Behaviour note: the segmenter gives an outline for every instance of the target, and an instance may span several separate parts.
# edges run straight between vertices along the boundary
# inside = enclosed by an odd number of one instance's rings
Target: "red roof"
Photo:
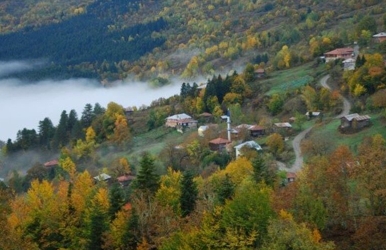
[[[259,73],[261,74],[266,72],[265,71],[265,70],[261,68],[258,69],[254,72]]]
[[[123,206],[123,209],[126,211],[128,211],[132,209],[132,204],[129,202],[127,203]]]
[[[340,48],[336,49],[332,51],[325,53],[325,55],[345,55],[350,54],[354,52],[354,49],[352,48]]]
[[[199,115],[201,117],[212,117],[212,114],[207,112],[205,112]]]
[[[215,144],[226,144],[231,143],[229,140],[221,138],[217,138],[212,140],[208,143]]]
[[[296,179],[294,178],[296,178],[296,173],[291,172],[287,172],[287,179],[292,178]]]
[[[131,175],[127,175],[129,174],[117,177],[117,181],[120,182],[130,181],[135,179],[135,176]]]
[[[45,167],[50,167],[55,166],[59,164],[58,160],[52,160],[50,161],[49,161],[45,163],[44,164]]]

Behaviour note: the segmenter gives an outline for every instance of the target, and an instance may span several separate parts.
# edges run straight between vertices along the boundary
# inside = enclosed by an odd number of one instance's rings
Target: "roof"
[[[312,114],[312,116],[319,116],[321,112],[311,112]],[[307,111],[305,115],[308,116],[309,114],[309,110],[308,113]]]
[[[236,129],[245,129],[243,128],[248,129],[251,127],[252,127],[252,125],[246,124],[241,124],[237,126],[236,125]]]
[[[122,176],[117,177],[117,181],[120,182],[130,181],[135,179],[135,176],[127,174]]]
[[[273,124],[277,127],[284,128],[292,128],[292,125],[290,123],[286,122],[282,123],[275,123]]]
[[[259,125],[254,125],[250,127],[249,130],[252,131],[260,131],[265,130],[265,128]]]
[[[372,38],[377,38],[386,37],[386,32],[381,32],[372,36],[374,37]]]
[[[239,150],[245,146],[246,146],[250,148],[255,148],[257,150],[262,150],[261,146],[257,143],[254,141],[247,141],[245,142],[240,144],[234,147],[237,150]]]
[[[370,116],[366,115],[362,115],[362,116],[357,113],[353,113],[355,114],[350,114],[343,117],[344,118],[349,121],[351,121],[355,119],[355,120],[359,121],[363,120],[367,120],[370,119]]]
[[[170,120],[168,119],[173,120],[178,120],[187,119],[191,119],[192,117],[184,113],[180,113],[182,114],[178,114],[171,116],[170,116],[165,119]]]
[[[265,69],[260,68],[256,70],[255,73],[265,73]]]
[[[178,120],[178,123],[198,123],[198,121],[191,118],[186,118]]]
[[[350,54],[354,52],[354,49],[352,48],[337,48],[337,49],[330,51],[324,54],[327,55],[339,55]]]
[[[291,178],[296,178],[296,173],[291,172],[287,172],[286,176],[288,179]]]
[[[107,174],[103,173],[101,174],[100,174],[94,177],[93,178],[98,181],[105,181],[111,179],[111,176]]]
[[[50,161],[49,161],[45,163],[44,164],[45,167],[50,167],[55,166],[59,164],[58,160],[52,160]]]
[[[211,113],[205,112],[201,114],[200,113],[199,117],[212,117],[213,115]]]
[[[225,144],[232,143],[228,140],[223,138],[217,138],[212,140],[208,143],[215,144]]]

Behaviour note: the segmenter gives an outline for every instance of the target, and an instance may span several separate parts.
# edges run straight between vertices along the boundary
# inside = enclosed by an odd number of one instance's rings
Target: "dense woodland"
[[[86,67],[103,79],[123,78],[130,74],[140,78],[147,76],[165,85],[169,74],[179,74],[187,78],[197,75],[210,75],[204,85],[185,79],[179,95],[155,100],[149,107],[124,107],[111,101],[105,108],[98,104],[86,104],[81,114],[64,110],[57,123],[46,116],[39,122],[37,130],[24,128],[19,131],[15,140],[0,142],[0,176],[6,179],[0,185],[0,249],[305,249],[386,249],[386,181],[386,138],[385,65],[386,43],[376,43],[371,39],[373,34],[386,29],[385,7],[382,1],[251,1],[141,2],[112,0],[80,3],[55,1],[51,6],[44,2],[28,1],[19,9],[6,0],[2,4],[1,32],[2,56],[14,52],[4,49],[11,41],[15,49],[41,39],[50,41],[51,47],[43,41],[32,46],[46,50],[48,58],[55,53],[52,68],[41,69],[48,74],[59,71],[72,75],[75,69],[87,75]],[[211,151],[207,143],[211,140],[227,133],[220,116],[229,112],[232,118],[232,125],[257,124],[266,128],[267,134],[257,139],[264,149],[260,152],[243,147],[243,157],[236,158],[233,151]],[[330,136],[318,137],[317,131],[334,123],[334,117],[341,113],[341,93],[352,103],[351,113],[371,114],[374,123],[362,131],[355,131],[354,135],[364,135],[362,141],[337,142]],[[294,182],[288,182],[285,171],[278,168],[278,161],[290,166],[295,158],[291,144],[283,138],[291,138],[309,126],[316,128],[301,144],[305,161]],[[326,51],[355,42],[361,47],[353,71],[344,71],[340,60],[326,64],[318,58]],[[166,116],[184,112],[197,118],[200,125],[210,123],[217,124],[200,137],[195,130],[187,130],[182,134],[164,126]],[[286,121],[291,117],[295,118],[292,131],[276,131],[272,129],[275,122]],[[223,69],[246,58],[243,68],[224,74],[215,74],[215,69]],[[62,7],[62,15],[51,17],[41,12],[40,6]],[[329,73],[332,90],[319,86],[318,79]],[[247,131],[240,131],[237,142],[254,139]],[[120,185],[117,176],[135,176],[128,185]],[[306,111],[322,111],[323,117],[315,119],[305,116]],[[303,72],[296,81],[290,81],[288,74],[294,74],[298,68]],[[109,182],[95,181],[103,173],[112,177]],[[255,70],[265,68],[267,76],[258,79]],[[142,50],[126,47],[130,43],[143,45],[149,43]],[[144,23],[138,22],[144,13],[153,13]],[[200,116],[204,111],[214,115],[209,120]],[[57,165],[47,167],[43,163],[56,159]],[[63,39],[63,47],[53,45],[56,39]],[[80,39],[65,43],[71,34]],[[37,7],[40,12],[39,18],[32,18]],[[279,87],[286,81],[290,82],[290,87]],[[32,59],[37,51],[28,50]],[[276,80],[282,71],[285,79]],[[99,45],[104,53],[96,53]]]
[[[264,60],[262,66],[266,66],[269,70],[284,69],[307,62],[333,48],[342,46],[357,40],[363,44],[367,43],[371,36],[381,24],[385,10],[381,0],[363,1],[356,0],[334,1],[317,1],[313,0],[293,1],[258,1],[242,0],[181,2],[177,1],[90,1],[85,0],[76,2],[66,1],[58,1],[48,3],[44,1],[29,1],[18,8],[10,1],[4,1],[0,8],[3,13],[0,26],[2,32],[0,60],[19,59],[46,59],[48,69],[37,69],[36,74],[29,72],[28,77],[41,78],[56,76],[80,76],[97,77],[102,80],[108,80],[132,78],[146,80],[161,78],[167,82],[174,76],[181,76],[187,79],[198,76],[211,76],[216,72],[230,69],[243,64],[247,61],[252,62],[260,55],[268,55],[269,60]],[[373,17],[375,23],[364,22],[365,15]]]

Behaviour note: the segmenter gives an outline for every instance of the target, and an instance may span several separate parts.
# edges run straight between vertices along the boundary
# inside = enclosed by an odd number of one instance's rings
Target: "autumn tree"
[[[284,141],[283,137],[279,134],[278,133],[274,133],[267,137],[267,142],[266,142],[269,149],[274,155],[278,155],[279,153],[283,152],[284,148]]]
[[[358,150],[359,152],[359,164],[355,167],[354,176],[358,183],[360,190],[368,205],[370,215],[385,215],[384,207],[386,206],[386,199],[383,193],[386,192],[386,185],[383,179],[386,175],[386,172],[384,168],[386,156],[386,146],[385,139],[379,134],[374,135],[374,136],[363,141]]]
[[[284,103],[283,97],[278,94],[273,94],[270,99],[267,105],[268,108],[272,115],[275,115],[282,111],[282,110]]]
[[[229,229],[234,229],[234,234],[245,232],[246,235],[251,235],[257,232],[257,237],[255,242],[255,246],[260,246],[267,233],[268,221],[275,216],[270,202],[271,190],[265,184],[257,184],[253,181],[247,178],[246,178],[236,190],[233,199],[226,203],[220,223],[220,224]]]
[[[279,213],[279,218],[271,220],[268,227],[268,232],[267,237],[264,241],[263,247],[261,249],[265,250],[276,249],[284,249],[315,250],[330,250],[335,249],[334,243],[330,242],[323,242],[321,236],[320,232],[316,229],[311,229],[307,227],[305,223],[298,224],[293,218],[291,214],[283,210]]]

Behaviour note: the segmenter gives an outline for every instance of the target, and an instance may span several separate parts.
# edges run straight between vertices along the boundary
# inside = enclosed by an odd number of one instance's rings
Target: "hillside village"
[[[130,12],[136,20],[149,8],[163,18],[146,26],[149,30],[137,36],[149,39],[160,38],[159,31],[148,31],[166,25],[163,21],[179,20],[182,13],[189,13],[187,34],[201,31],[210,35],[222,20],[215,15],[205,27],[205,17],[227,10],[223,28],[227,37],[220,41],[213,35],[202,40],[197,35],[189,40],[168,31],[173,40],[165,43],[170,51],[176,43],[182,51],[190,47],[208,46],[205,50],[190,57],[185,63],[174,61],[168,70],[180,73],[183,78],[179,95],[154,100],[150,105],[126,107],[112,101],[104,108],[98,103],[85,105],[82,113],[63,110],[56,126],[47,116],[39,122],[38,129],[21,128],[15,139],[0,143],[0,249],[270,249],[344,249],[384,249],[386,245],[386,196],[386,98],[386,8],[380,0],[364,3],[357,1],[331,1],[327,3],[316,1],[288,1],[287,8],[280,8],[284,1],[221,2],[205,2],[205,11],[201,11],[204,4],[170,1],[163,3],[130,2]],[[167,84],[166,64],[156,61],[166,53],[156,46],[159,58],[148,54],[134,64],[103,62],[103,66],[87,62],[67,66],[84,72],[82,67],[95,69],[103,80],[135,73],[136,77],[146,78],[149,73],[155,86]],[[96,23],[96,17],[112,21],[109,27],[112,31],[124,26],[128,14],[115,7],[108,13],[120,13],[119,18],[111,18],[110,14],[102,15],[100,8],[108,9],[114,6],[113,2],[103,3],[97,1],[87,10],[87,4],[76,9],[77,15],[89,10],[86,16],[77,16]],[[331,6],[345,10],[340,16],[352,30],[334,25],[332,34],[320,31],[319,35],[304,40],[299,33],[325,28],[334,15]],[[279,36],[284,30],[278,29],[268,34],[260,30],[279,18],[298,24],[291,34],[283,33],[291,46],[286,45]],[[214,71],[220,61],[236,62],[245,54],[251,53],[242,67],[221,73]],[[244,11],[242,17],[251,29],[232,19],[237,7]],[[190,77],[203,72],[211,75],[206,82],[192,82]],[[259,16],[254,27],[247,18],[251,13]],[[249,35],[245,40],[236,39],[245,29]],[[55,19],[70,18],[72,13],[64,12]],[[6,16],[15,22],[25,20],[16,16]],[[232,25],[237,34],[233,37],[227,31]],[[177,8],[187,8],[173,14],[172,4]],[[13,27],[4,25],[0,28],[8,31]]]

